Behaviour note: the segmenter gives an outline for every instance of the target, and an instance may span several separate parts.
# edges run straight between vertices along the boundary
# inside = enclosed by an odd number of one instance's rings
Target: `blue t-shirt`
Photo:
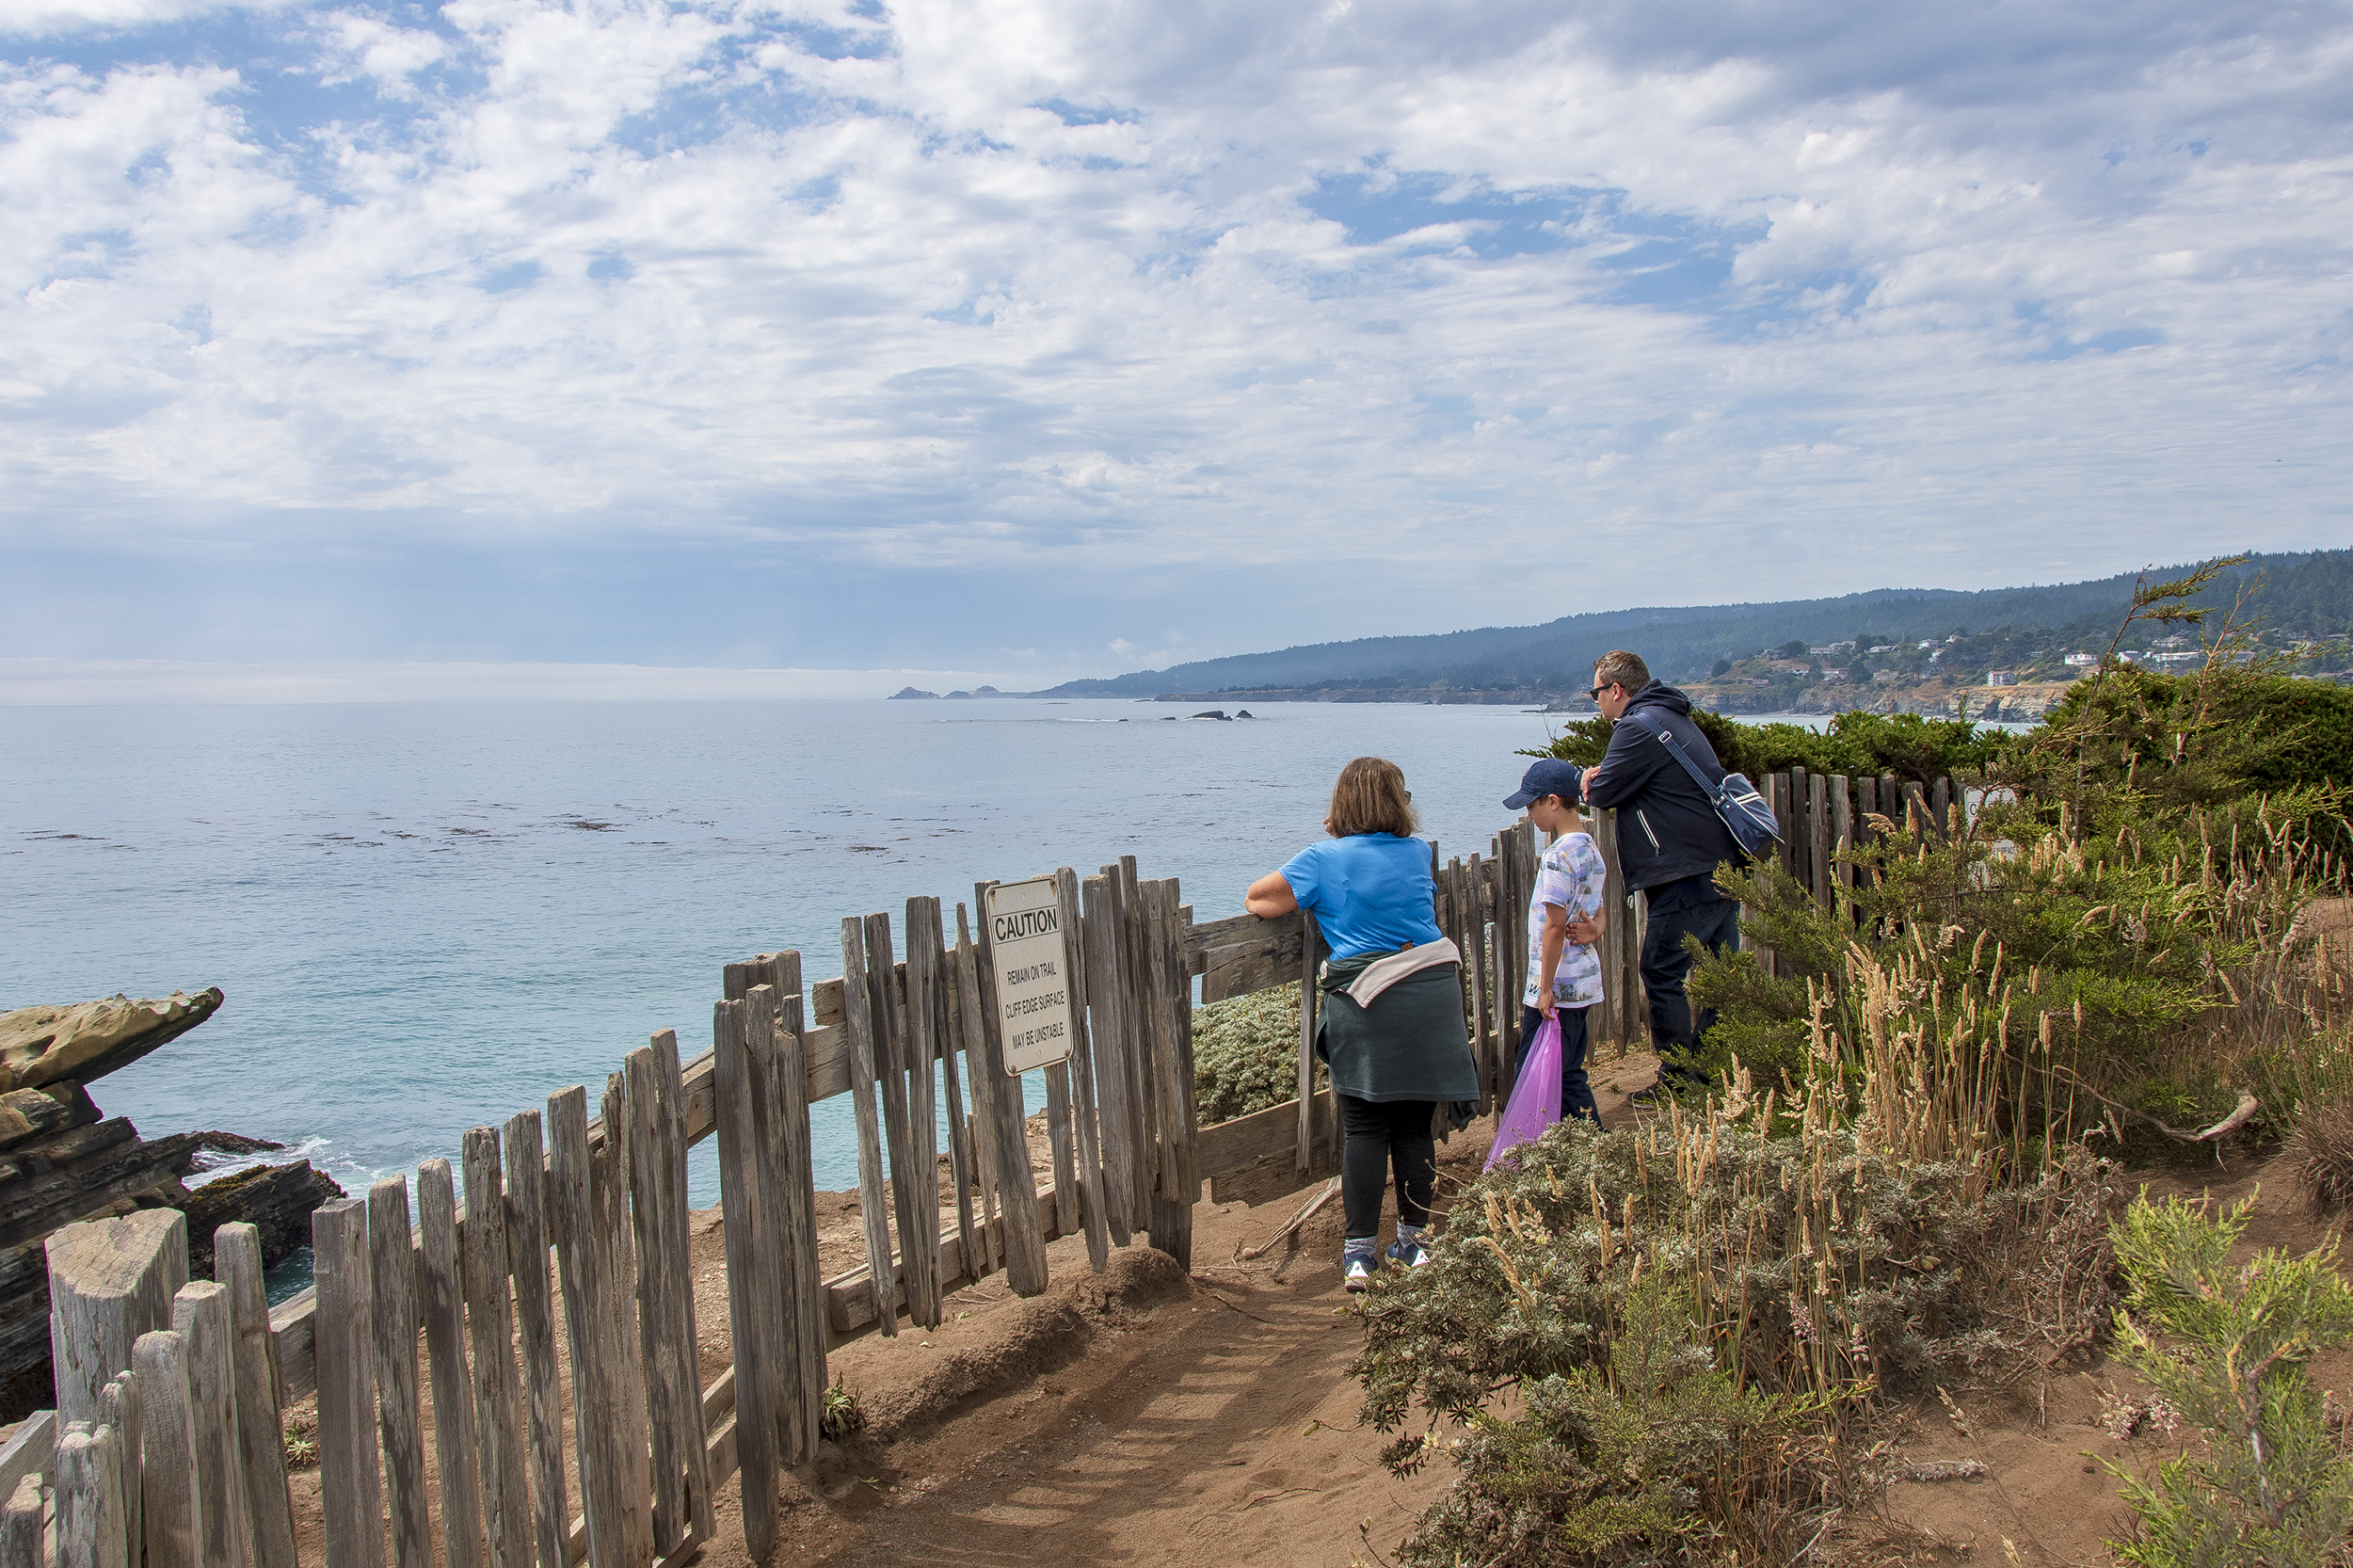
[[[1406,946],[1439,940],[1441,934],[1435,922],[1430,844],[1420,840],[1376,832],[1312,843],[1281,867],[1300,906],[1315,916],[1336,959],[1395,952]]]

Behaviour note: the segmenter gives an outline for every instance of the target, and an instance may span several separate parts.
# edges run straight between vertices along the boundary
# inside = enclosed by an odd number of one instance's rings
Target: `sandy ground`
[[[1050,1289],[1032,1301],[1012,1297],[1000,1274],[955,1295],[940,1330],[868,1336],[836,1350],[829,1367],[857,1396],[869,1427],[784,1480],[783,1563],[1157,1563],[1206,1568],[1370,1562],[1385,1560],[1450,1478],[1442,1466],[1401,1480],[1377,1464],[1381,1435],[1355,1426],[1360,1389],[1345,1370],[1361,1338],[1338,1279],[1341,1217],[1336,1201],[1309,1220],[1293,1244],[1247,1264],[1238,1255],[1273,1234],[1314,1188],[1257,1207],[1203,1204],[1196,1211],[1193,1272],[1144,1246],[1115,1252],[1107,1275],[1089,1272],[1082,1240],[1068,1238],[1049,1247]],[[1857,1533],[1879,1560],[2102,1563],[2126,1518],[2102,1460],[2147,1469],[2173,1450],[2146,1429],[2127,1441],[2107,1432],[2108,1413],[2135,1388],[2123,1370],[2088,1354],[2000,1389],[1959,1388],[1887,1411],[1875,1436],[1894,1444],[1897,1475],[1945,1461],[1977,1461],[1985,1473],[1955,1480],[1898,1480]],[[716,1210],[696,1216],[695,1267],[706,1383],[725,1368],[727,1310]],[[2308,1248],[2327,1233],[2280,1180],[2265,1190],[2249,1244]],[[2245,1157],[2219,1170],[2153,1178],[2154,1190],[2233,1199],[2253,1190],[2261,1170]],[[823,1251],[829,1272],[860,1256],[855,1195],[825,1195]],[[1440,1206],[1480,1169],[1492,1128],[1481,1122],[1441,1148]],[[1598,1066],[1594,1085],[1610,1126],[1631,1115],[1624,1097],[1652,1076],[1647,1057]],[[717,1535],[701,1555],[714,1568],[745,1564],[737,1481],[717,1493]],[[322,1563],[315,1471],[295,1478],[305,1564]],[[2353,1355],[2317,1365],[2324,1385],[2353,1389]]]

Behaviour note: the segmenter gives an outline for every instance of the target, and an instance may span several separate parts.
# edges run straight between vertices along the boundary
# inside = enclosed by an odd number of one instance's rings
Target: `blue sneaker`
[[[1429,1261],[1429,1249],[1417,1239],[1401,1238],[1390,1244],[1384,1255],[1388,1262],[1411,1269],[1419,1268]]]
[[[1353,1256],[1344,1259],[1343,1275],[1344,1288],[1351,1293],[1361,1293],[1369,1289],[1376,1266],[1375,1258]]]

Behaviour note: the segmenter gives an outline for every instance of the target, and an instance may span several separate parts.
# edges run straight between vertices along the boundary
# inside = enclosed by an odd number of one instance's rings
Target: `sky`
[[[0,0],[0,702],[206,694],[887,692],[904,681],[1013,687],[1335,638],[1541,621],[1593,609],[2075,580],[2227,551],[2345,544],[2353,232],[2353,7],[2220,0],[1866,7],[1808,0],[1264,4],[452,0],[372,6],[186,0]]]

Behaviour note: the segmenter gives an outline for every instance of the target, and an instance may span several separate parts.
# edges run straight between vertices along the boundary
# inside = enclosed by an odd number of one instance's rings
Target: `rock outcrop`
[[[86,1085],[145,1056],[210,1018],[223,1003],[220,989],[152,1000],[114,997],[70,1006],[35,1006],[0,1014],[0,1421],[51,1402],[47,1272],[41,1244],[52,1232],[69,1224],[156,1207],[187,1211],[193,1277],[210,1277],[211,1237],[218,1224],[247,1219],[261,1227],[265,1263],[275,1263],[307,1242],[308,1213],[340,1190],[305,1161],[240,1172],[191,1192],[184,1183],[200,1148],[224,1148],[224,1134],[186,1133],[144,1141],[127,1118],[104,1118]]]

